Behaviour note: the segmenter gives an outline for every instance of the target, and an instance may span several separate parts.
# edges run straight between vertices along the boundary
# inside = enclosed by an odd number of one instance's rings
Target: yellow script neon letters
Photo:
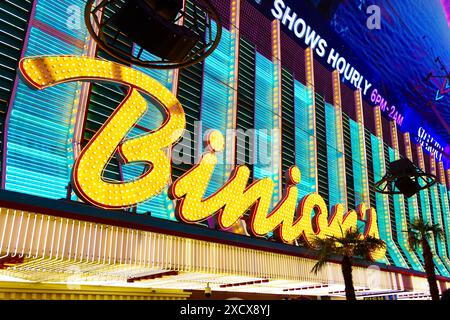
[[[116,63],[87,57],[57,56],[28,58],[23,59],[20,64],[20,70],[27,81],[39,90],[65,82],[86,80],[93,81],[106,81],[119,83],[129,86],[129,92],[124,100],[83,150],[76,160],[72,174],[73,183],[77,193],[83,200],[103,208],[110,209],[126,208],[151,199],[165,188],[170,181],[171,164],[167,151],[178,141],[185,127],[185,116],[183,108],[175,96],[167,89],[155,80],[139,71]],[[243,217],[244,213],[251,209],[250,230],[255,236],[263,236],[273,231],[275,235],[285,243],[290,243],[299,238],[309,244],[314,236],[323,237],[340,234],[340,226],[345,230],[356,227],[358,219],[366,224],[361,236],[372,235],[379,238],[376,212],[373,208],[367,209],[363,203],[357,209],[344,213],[344,207],[341,203],[334,206],[330,217],[324,199],[317,193],[307,195],[298,203],[298,185],[301,180],[301,171],[296,167],[291,167],[287,173],[287,188],[280,202],[271,211],[270,207],[275,183],[269,177],[248,185],[250,170],[245,166],[238,166],[228,181],[214,195],[204,198],[210,180],[217,163],[216,153],[224,150],[224,138],[220,132],[213,130],[208,139],[209,149],[198,164],[173,183],[170,189],[170,196],[177,201],[177,216],[186,223],[198,222],[217,214],[218,221],[222,228],[230,228]],[[103,171],[107,164],[117,150],[125,163],[146,163],[151,168],[136,180],[119,183],[108,182],[103,178]],[[148,105],[141,93],[149,95],[160,103],[167,119],[158,130],[132,139],[126,139],[127,135],[133,127],[147,111]],[[372,254],[372,259],[377,260],[384,258],[385,248]]]

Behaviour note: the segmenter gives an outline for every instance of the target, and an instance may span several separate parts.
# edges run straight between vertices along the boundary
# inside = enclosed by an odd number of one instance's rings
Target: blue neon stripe
[[[440,184],[439,185],[439,195],[441,199],[441,203],[443,204],[442,211],[442,226],[445,236],[446,240],[445,242],[447,246],[447,251],[448,255],[447,255],[450,259],[450,221],[449,208],[449,204],[447,194],[447,190],[445,186]]]
[[[358,205],[364,202],[364,192],[363,185],[364,181],[363,172],[363,165],[361,162],[362,156],[361,143],[359,133],[359,126],[361,125],[351,119],[349,119],[350,131],[351,137],[352,159],[353,170],[355,199],[355,204]]]
[[[376,204],[380,237],[387,245],[387,250],[395,265],[399,267],[407,268],[407,265],[400,253],[393,239],[391,228],[391,223],[390,221],[388,197],[380,193],[375,193],[376,200]],[[380,156],[384,151],[383,141],[379,138],[373,135],[371,135],[373,163],[374,169],[374,181],[380,181],[384,175],[382,159]]]
[[[422,209],[422,218],[425,223],[433,223],[430,210],[431,206],[428,193],[431,190],[423,190],[419,192],[419,196]],[[433,254],[434,263],[435,261],[435,266],[439,273],[444,276],[448,276],[450,275],[447,269],[439,256]],[[429,242],[431,248],[433,252],[437,253],[437,249],[433,237],[432,237]],[[422,181],[419,182],[422,183]]]
[[[137,213],[150,213],[154,217],[171,220],[176,220],[172,201],[169,198],[167,192],[167,187],[162,192],[148,201],[138,205],[136,209]],[[165,118],[152,99],[148,97],[145,97],[149,107],[147,113],[139,120],[138,125],[149,130],[155,130],[161,126]],[[172,81],[173,75],[172,71],[168,70],[160,70],[137,67],[134,68],[153,78],[170,90],[172,90],[173,85]],[[124,181],[132,180],[137,178],[144,173],[146,168],[143,164],[130,163],[122,166],[122,173]],[[137,128],[133,128],[127,137],[130,138],[138,136],[146,133],[146,131]],[[141,55],[142,60],[154,60],[159,58],[144,50]],[[137,45],[133,49],[135,55],[141,49]]]
[[[233,89],[230,85],[230,73],[232,70],[234,62],[234,50],[231,43],[231,33],[223,27],[222,32],[222,37],[218,47],[205,61],[204,66],[204,71],[201,110],[201,123],[202,141],[210,130],[217,130],[221,132],[226,139],[226,134],[232,134],[227,129],[232,120],[230,115],[232,111],[229,103],[229,99],[233,94]],[[218,190],[226,182],[227,178],[226,174],[227,170],[226,155],[226,151],[216,154],[219,160],[211,179],[205,196],[209,196]],[[201,141],[195,142],[199,144],[200,150],[204,150],[205,143]],[[211,27],[214,35],[217,31],[217,26],[214,22]]]
[[[396,223],[396,230],[398,241],[400,248],[410,264],[414,270],[421,271],[425,271],[416,255],[409,247],[407,233],[407,225],[405,217],[406,213],[403,206],[404,204],[404,198],[399,195],[393,195],[394,213],[391,213],[391,222],[393,218]],[[398,159],[395,152],[392,148],[389,148],[389,161],[392,162]]]
[[[442,222],[440,205],[438,204],[439,200],[435,194],[439,192],[437,184],[428,189],[431,194],[431,205],[432,203],[431,209],[432,219],[434,224],[438,224],[442,229],[445,233],[445,228]],[[448,254],[446,248],[445,237],[437,237],[435,238],[437,248],[437,252],[443,263],[446,267],[448,272],[450,269],[450,262],[448,258]]]
[[[255,138],[255,156],[254,175],[255,179],[262,179],[268,177],[275,181],[274,196],[273,201],[276,202],[279,200],[280,192],[278,183],[280,178],[279,174],[278,161],[274,158],[279,156],[281,149],[281,145],[275,145],[276,139],[274,135],[280,132],[273,132],[277,121],[279,121],[278,116],[274,111],[273,102],[274,80],[274,75],[275,65],[269,60],[260,54],[256,52],[256,69],[255,92],[255,127],[256,131]]]
[[[21,79],[18,84],[16,95],[11,111],[8,126],[7,140],[5,188],[9,190],[47,197],[54,199],[65,198],[67,193],[66,188],[70,180],[71,168],[73,164],[73,158],[71,140],[73,135],[71,120],[74,114],[75,102],[80,85],[76,82],[66,83],[40,91],[31,89]],[[71,5],[84,6],[83,1],[63,1],[57,2],[46,0],[38,0],[35,19],[42,20],[62,32],[76,38],[84,41],[87,32],[84,26],[75,30],[70,30],[66,24],[67,20],[66,8]],[[83,50],[47,34],[32,26],[25,56],[52,55],[68,54],[73,55],[83,55]]]
[[[313,167],[315,164],[315,155],[310,150],[310,144],[314,142],[314,132],[308,126],[310,114],[311,112],[310,107],[312,103],[311,99],[308,94],[308,89],[298,81],[296,79],[294,83],[295,119],[295,137],[296,141],[295,145],[296,163],[302,174],[301,181],[298,186],[299,190],[299,199],[311,193],[315,192],[316,184],[315,176],[311,174]]]
[[[345,203],[345,198],[343,190],[342,191],[340,187],[339,174],[339,159],[342,159],[343,155],[342,153],[338,151],[338,141],[336,123],[336,112],[334,106],[330,104],[326,103],[325,106],[325,112],[327,144],[327,155],[328,177],[329,198],[329,202],[328,206],[329,210],[336,204],[341,203]]]

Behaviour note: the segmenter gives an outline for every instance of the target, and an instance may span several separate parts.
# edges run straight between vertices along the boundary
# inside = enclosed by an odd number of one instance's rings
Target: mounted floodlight
[[[429,188],[436,183],[436,176],[431,174],[426,173],[419,168],[415,166],[412,162],[407,159],[401,159],[390,163],[387,172],[380,182],[375,183],[375,191],[384,194],[402,194],[408,198],[422,190]]]
[[[222,31],[222,25],[218,13],[209,0],[192,0],[188,13],[183,6],[183,0],[87,0],[85,11],[85,22],[90,35],[105,52],[125,64],[157,69],[164,69],[183,68],[201,62],[215,50],[220,42]],[[135,43],[137,50],[128,43]]]

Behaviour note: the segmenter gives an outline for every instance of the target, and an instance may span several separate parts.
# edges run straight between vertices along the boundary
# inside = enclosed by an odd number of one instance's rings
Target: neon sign
[[[183,108],[175,96],[157,81],[137,70],[112,62],[88,57],[59,56],[27,58],[22,60],[19,67],[26,80],[38,90],[72,81],[106,81],[118,83],[128,86],[129,90],[124,100],[87,145],[76,160],[72,174],[73,184],[77,193],[82,200],[106,209],[119,209],[128,208],[151,199],[164,189],[171,180],[171,162],[167,152],[180,138],[185,127],[185,116]],[[341,229],[356,228],[358,221],[364,222],[363,237],[370,235],[379,238],[376,210],[362,204],[344,214],[343,204],[335,204],[329,219],[328,208],[322,197],[316,193],[305,196],[298,205],[298,185],[301,180],[301,172],[295,165],[286,172],[287,187],[282,198],[274,208],[270,209],[275,183],[271,178],[258,180],[248,186],[250,171],[247,166],[238,166],[228,181],[211,196],[204,198],[209,182],[217,164],[217,153],[222,152],[225,144],[223,134],[213,130],[208,137],[208,148],[199,163],[173,183],[170,189],[170,196],[177,201],[177,217],[187,223],[199,222],[216,215],[222,229],[229,229],[242,218],[247,211],[251,210],[250,232],[256,236],[263,236],[271,232],[282,242],[290,244],[299,238],[309,245],[315,236],[322,237],[341,234]],[[134,180],[117,183],[104,180],[103,172],[110,159],[117,151],[124,163],[145,163],[149,167],[146,172]],[[160,104],[161,111],[166,114],[166,121],[155,131],[127,140],[127,135],[149,108],[142,94],[149,95]],[[383,259],[386,248],[372,254],[374,260]]]
[[[319,57],[324,58],[327,53],[327,49],[329,45],[326,39],[322,38],[311,26],[307,24],[305,20],[288,6],[283,0],[274,0],[273,7],[270,12],[274,18],[279,20],[285,26],[299,39],[303,39],[304,43],[308,46],[312,48]],[[338,70],[341,75],[356,88],[360,89],[365,96],[373,85],[343,57],[333,48],[331,48],[328,54],[327,63],[334,69]]]
[[[441,161],[442,161],[442,157],[444,149],[438,141],[429,133],[422,127],[421,126],[418,130],[417,137],[417,142],[431,154],[434,154],[436,160]]]
[[[371,102],[378,106],[379,106],[381,111],[387,113],[389,118],[395,121],[396,123],[399,127],[403,125],[404,117],[397,109],[398,108],[394,105],[390,106],[388,105],[388,101],[384,98],[378,93],[377,89],[374,89],[371,94]]]
[[[436,92],[435,101],[438,101],[444,98],[444,96],[448,93],[450,93],[450,80],[449,78],[445,78],[439,90]]]
[[[369,96],[372,103],[379,105],[382,111],[391,119],[395,121],[400,128],[403,125],[404,117],[395,105],[389,106],[387,101],[381,96],[371,82],[360,72],[342,55],[334,48],[329,48],[329,42],[317,32],[298,14],[288,5],[286,0],[273,0],[272,8],[270,11],[271,16],[276,19],[298,38],[304,42],[306,46],[311,47],[317,56],[325,59],[327,64],[333,69],[338,71],[347,82],[357,89],[361,90],[363,96]]]

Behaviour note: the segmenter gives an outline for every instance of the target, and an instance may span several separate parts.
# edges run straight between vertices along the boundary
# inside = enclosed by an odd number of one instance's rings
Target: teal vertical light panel
[[[63,0],[59,1],[49,0],[37,0],[35,19],[40,21],[63,33],[66,35],[78,40],[85,41],[88,34],[84,21],[84,17],[83,15],[86,2],[83,0]],[[55,38],[53,35],[48,38],[42,38],[39,43],[43,46],[45,46]],[[78,13],[77,9],[81,9]]]
[[[231,47],[231,33],[223,27],[221,40],[216,50],[205,60],[204,69],[203,85],[201,107],[201,124],[202,140],[195,143],[199,144],[199,150],[204,150],[206,144],[204,140],[210,130],[219,130],[226,139],[227,134],[233,134],[226,129],[231,127],[231,120],[229,116],[233,111],[228,101],[234,96],[234,90],[231,86],[230,81],[230,74],[234,65],[234,48]],[[207,190],[207,196],[211,195],[224,185],[227,179],[227,158],[226,153],[231,146],[228,146],[224,152],[217,153],[218,163],[214,171]],[[211,27],[214,35],[217,31],[217,26],[214,22]]]
[[[168,196],[168,186],[162,192],[145,203],[141,204],[137,206],[137,213],[149,213],[155,217],[172,220],[176,220],[175,216],[173,203]],[[166,117],[161,112],[152,100],[151,101],[147,96],[146,99],[149,105],[149,109],[145,115],[140,120],[137,127],[136,127],[129,133],[128,138],[140,135],[147,133],[151,130],[157,130],[162,124]],[[159,82],[167,88],[167,89],[172,90],[173,84],[173,71],[169,70],[160,70],[137,67],[134,68],[146,74]],[[122,174],[125,181],[136,179],[148,169],[148,166],[140,164],[127,164],[122,166]],[[141,55],[141,58],[145,60],[155,60],[159,58],[144,50]],[[133,49],[135,55],[139,52],[140,48],[136,45]]]
[[[447,252],[449,259],[450,257],[450,222],[449,207],[449,203],[447,195],[447,189],[444,185],[440,184],[439,185],[439,195],[442,206],[441,205],[442,210],[441,215],[442,213],[442,228],[444,233],[445,241],[447,248]]]
[[[0,41],[1,45],[0,66],[0,171],[3,171],[3,154],[5,134],[5,123],[7,114],[14,91],[17,75],[16,71],[18,67],[27,36],[28,29],[34,3],[32,0],[10,0],[8,1],[0,1]],[[0,182],[3,186],[3,181]]]
[[[21,79],[17,87],[16,96],[10,112],[7,140],[5,189],[55,199],[66,197],[73,161],[72,137],[73,133],[73,120],[76,114],[77,100],[81,85],[77,82],[66,83],[40,91],[31,89]],[[83,43],[87,35],[83,22],[74,29],[68,23],[68,9],[71,5],[83,8],[85,3],[79,0],[71,1],[61,1],[39,0],[36,7],[35,20],[48,25],[59,32]],[[35,27],[31,27],[25,57],[44,55],[83,55],[83,48],[62,40]]]
[[[391,212],[391,225],[396,229],[395,231],[398,245],[404,258],[410,265],[414,270],[419,271],[424,271],[424,270],[419,260],[414,251],[409,248],[407,231],[406,214],[404,206],[405,202],[403,198],[400,197],[400,195],[393,195],[393,201],[394,213]],[[398,159],[395,152],[393,148],[389,148],[389,161],[392,162]]]
[[[317,164],[318,194],[321,195],[325,203],[329,206],[329,184],[328,169],[327,130],[325,103],[324,98],[320,94],[316,93],[315,96],[315,128]]]
[[[444,210],[445,221],[444,223],[446,228],[445,230],[447,237],[447,246],[449,254],[450,254],[450,189],[445,188],[444,192],[446,193],[442,195],[444,199],[442,200],[446,203],[445,212]]]
[[[407,199],[407,204],[409,212],[409,221],[407,221],[408,227],[418,219],[419,217],[418,203],[419,199],[418,195],[414,195],[414,196]],[[424,266],[423,253],[423,251],[421,247],[420,247],[416,249],[416,255],[420,261],[422,266]]]
[[[439,185],[440,198],[442,205],[442,221],[443,225],[442,227],[444,240],[446,245],[447,255],[448,258],[450,258],[450,218],[449,203],[447,195],[448,195],[446,186],[444,185]]]
[[[431,206],[429,194],[429,190],[426,189],[419,192],[419,197],[422,210],[422,218],[425,223],[433,223],[431,210]],[[439,256],[437,255],[438,253],[436,245],[434,239],[434,237],[430,237],[429,242],[431,249],[433,253],[433,257],[435,264],[435,266],[439,274],[445,276],[450,276],[449,272]],[[423,183],[420,180],[419,183]]]
[[[364,203],[364,184],[365,179],[363,166],[366,166],[361,161],[363,157],[362,143],[360,135],[360,126],[362,125],[349,118],[350,135],[351,139],[352,164],[354,197],[355,203],[353,208],[351,204],[349,204],[349,209],[356,209],[360,204]],[[365,225],[363,221],[358,220],[357,225],[360,230],[364,230],[363,229]]]
[[[391,229],[391,224],[389,212],[388,197],[380,193],[376,193],[376,205],[380,238],[386,242],[388,255],[387,256],[390,263],[396,266],[406,268],[408,267],[394,241]],[[374,181],[379,181],[384,177],[383,162],[381,156],[384,151],[383,141],[378,137],[373,135],[371,136],[374,173]]]
[[[336,122],[336,111],[333,105],[326,103],[325,106],[327,146],[327,155],[328,177],[329,200],[328,207],[330,211],[333,206],[337,204],[344,204],[345,202],[344,190],[341,190],[339,182],[339,159],[343,156],[338,150],[338,144]]]
[[[409,209],[409,219],[408,223],[410,224],[412,223],[418,218],[419,214],[418,209],[416,206],[418,199],[414,197],[417,197],[415,196],[412,197],[408,198],[407,201]],[[415,200],[417,201],[414,201]]]
[[[363,180],[363,170],[361,161],[362,157],[361,143],[359,133],[359,124],[351,119],[349,119],[351,139],[352,156],[353,168],[354,186],[355,198],[355,205],[357,206],[364,202],[363,185],[364,181]]]
[[[308,124],[310,115],[312,112],[310,107],[312,103],[311,97],[308,93],[308,89],[296,79],[294,83],[295,119],[295,137],[296,141],[295,146],[295,161],[300,170],[302,175],[300,184],[298,185],[300,198],[316,191],[316,177],[310,172],[314,172],[313,167],[315,164],[315,155],[312,151],[311,146],[314,142],[314,130],[309,128]]]
[[[276,202],[280,192],[278,184],[279,180],[278,168],[274,165],[273,158],[279,156],[279,150],[282,146],[276,146],[274,142],[278,133],[273,130],[275,126],[275,121],[279,121],[278,115],[274,113],[273,101],[274,79],[274,72],[275,64],[257,52],[256,57],[255,109],[256,151],[256,162],[254,168],[254,179],[262,179],[268,177],[275,181],[274,196],[273,200]]]
[[[431,206],[432,220],[434,224],[438,224],[443,231],[446,231],[442,220],[441,211],[441,207],[439,199],[439,182],[433,186],[428,190],[431,200]],[[450,270],[450,262],[448,256],[445,240],[445,233],[444,235],[435,238],[435,243],[438,255],[448,271]]]

